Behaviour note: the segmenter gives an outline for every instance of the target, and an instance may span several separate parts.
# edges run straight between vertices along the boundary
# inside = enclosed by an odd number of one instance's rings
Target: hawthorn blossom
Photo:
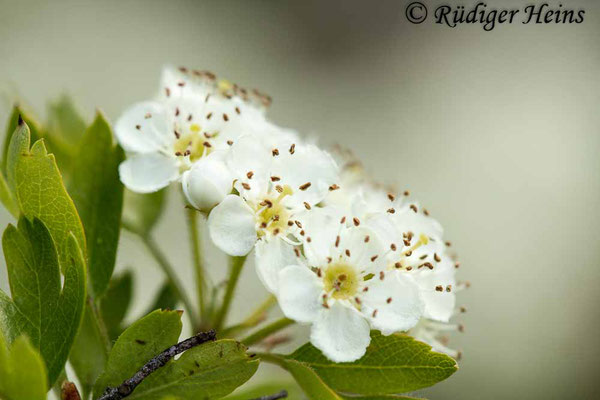
[[[296,243],[289,236],[300,229],[296,217],[300,212],[308,210],[320,203],[328,192],[337,188],[337,167],[330,155],[313,145],[290,142],[289,137],[267,146],[264,141],[252,135],[245,135],[234,143],[227,155],[226,163],[234,178],[234,186],[239,194],[230,194],[210,212],[208,220],[209,231],[212,241],[228,255],[239,256],[247,255],[257,244],[256,258],[259,275],[269,290],[275,290],[275,274],[267,271],[277,270],[283,262],[295,259],[293,247]],[[190,182],[194,179],[190,175]]]
[[[282,310],[286,316],[299,322],[311,324],[311,343],[318,348],[330,359],[336,362],[353,361],[363,356],[370,341],[370,329],[378,329],[385,335],[408,330],[417,324],[423,312],[423,302],[418,285],[412,276],[387,270],[386,257],[387,250],[374,231],[362,226],[356,218],[348,226],[346,217],[332,207],[317,208],[298,217],[305,228],[298,234],[303,244],[304,256],[296,258],[294,263],[283,268],[278,274],[278,290],[276,294]]]
[[[162,74],[160,95],[156,99],[135,104],[125,111],[115,125],[115,134],[120,144],[128,154],[128,158],[119,167],[120,176],[123,183],[131,190],[142,193],[154,192],[181,178],[182,173],[187,170],[197,161],[215,151],[223,150],[243,133],[268,132],[273,129],[264,117],[264,109],[271,100],[267,97],[258,93],[251,95],[243,89],[224,80],[217,80],[213,74],[206,72],[181,69],[166,68]]]
[[[455,304],[455,294],[453,289],[456,285],[455,276],[456,265],[446,250],[446,246],[442,239],[442,227],[437,221],[429,216],[427,211],[419,207],[418,203],[410,203],[392,213],[383,213],[372,216],[364,222],[376,232],[379,237],[390,250],[386,255],[386,260],[389,270],[396,270],[400,273],[412,276],[418,284],[425,304],[424,317],[439,321],[447,322],[452,314]]]

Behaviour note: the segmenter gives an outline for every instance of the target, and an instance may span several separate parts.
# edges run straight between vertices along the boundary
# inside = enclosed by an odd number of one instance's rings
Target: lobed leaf
[[[17,202],[22,213],[29,218],[38,218],[46,225],[54,240],[61,265],[69,262],[68,257],[69,237],[73,235],[82,251],[86,250],[84,231],[76,209],[64,186],[61,176],[52,154],[48,154],[42,140],[38,140],[30,149],[30,133],[28,125],[24,123],[17,128],[11,140],[8,154],[7,173],[8,183],[15,194]]]
[[[6,261],[12,299],[0,291],[0,326],[7,336],[7,341],[12,342],[24,332],[30,338],[33,346],[39,349],[47,368],[49,385],[53,384],[63,369],[81,321],[85,299],[85,269],[82,255],[74,235],[69,236],[64,256],[68,260],[64,265],[65,273],[62,289],[58,256],[52,237],[43,222],[36,218],[31,222],[23,216],[19,221],[17,228],[10,224],[2,236],[2,245]]]
[[[123,187],[119,178],[118,167],[124,156],[122,150],[113,143],[111,128],[102,114],[98,113],[92,125],[86,130],[73,159],[73,169],[69,190],[83,224],[87,246],[88,265],[89,277],[94,298],[98,298],[105,292],[114,268],[120,231],[121,215],[123,200]]]
[[[246,354],[246,348],[241,344],[232,340],[221,340],[203,344],[186,351],[176,361],[172,360],[148,376],[131,394],[128,399],[158,400],[170,397],[175,398],[191,398],[214,399],[223,397],[248,380],[257,369],[258,360],[252,359]],[[107,387],[116,387],[129,378],[153,357],[177,342],[182,326],[180,312],[156,310],[132,325],[120,336],[111,351],[105,372],[99,378],[94,389],[94,398],[98,398]]]
[[[45,367],[40,355],[25,336],[20,336],[13,342],[11,347],[8,349],[4,338],[0,330],[0,378],[0,398],[4,400],[45,400],[48,386]]]
[[[288,371],[292,375],[309,399],[316,400],[342,400],[342,398],[323,381],[316,373],[316,372],[307,365],[301,362],[276,354],[264,354],[260,356],[267,361],[275,363]]]
[[[31,140],[35,142],[42,137],[40,126],[22,107],[15,105],[10,116],[9,117],[5,134],[2,152],[2,163],[1,167],[3,175],[6,175],[7,169],[8,155],[11,138],[18,127],[19,117],[26,123],[30,130]]]
[[[399,334],[384,336],[374,331],[371,335],[371,343],[365,355],[360,359],[351,363],[335,363],[327,359],[320,351],[310,344],[306,344],[285,358],[299,362],[303,365],[311,368],[327,385],[337,392],[350,394],[371,395],[379,395],[403,393],[430,386],[447,378],[455,372],[458,368],[455,360],[448,356],[431,351],[431,347],[407,335]]]
[[[303,398],[302,391],[296,382],[292,381],[284,381],[282,382],[272,382],[255,385],[247,388],[245,386],[241,388],[241,390],[236,391],[232,394],[225,397],[224,400],[245,400],[259,398],[266,395],[271,395],[279,392],[284,389],[288,392],[287,400],[295,400]]]
[[[182,328],[180,312],[156,310],[135,322],[119,336],[111,351],[104,371],[94,386],[94,398],[99,397],[107,387],[120,385],[124,380],[129,378],[150,359],[177,342]]]
[[[185,352],[178,360],[170,362],[152,374],[141,383],[129,397],[130,399],[159,400],[168,395],[178,398],[185,399],[201,398],[206,400],[213,399],[218,399],[230,393],[251,378],[257,370],[259,361],[251,358],[246,354],[246,347],[240,343],[229,339],[205,343]]]

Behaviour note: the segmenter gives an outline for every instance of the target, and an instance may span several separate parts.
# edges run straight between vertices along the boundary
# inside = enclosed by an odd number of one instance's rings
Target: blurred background
[[[594,398],[600,361],[600,290],[600,111],[600,6],[594,1],[565,1],[564,7],[586,10],[583,24],[501,25],[486,33],[479,24],[450,28],[427,21],[417,26],[406,21],[404,10],[409,1],[85,1],[0,1],[0,86],[4,101],[0,123],[6,121],[13,99],[19,96],[43,117],[47,101],[63,93],[71,93],[89,119],[98,106],[114,121],[128,105],[155,95],[162,65],[171,64],[211,70],[242,85],[260,88],[275,98],[269,116],[278,123],[318,137],[322,144],[341,144],[353,149],[376,179],[408,190],[441,221],[462,262],[458,279],[471,281],[471,289],[460,293],[459,300],[469,311],[460,317],[466,332],[454,336],[450,346],[464,350],[459,372],[434,388],[418,393],[433,399],[537,399]],[[154,235],[191,292],[193,280],[183,210],[177,191],[172,189],[168,206]],[[136,319],[162,281],[162,274],[135,238],[123,232],[117,270],[132,269],[136,274],[136,303],[129,316]],[[250,304],[259,304],[266,296],[251,266],[246,266],[231,321],[244,316]],[[224,259],[209,252],[211,278],[218,282],[226,272]],[[522,7],[525,2],[487,1],[488,7]],[[5,268],[0,268],[0,288],[8,290]],[[2,209],[0,227],[12,220]],[[301,329],[295,336],[297,344],[307,337]],[[442,2],[424,1],[431,10]]]

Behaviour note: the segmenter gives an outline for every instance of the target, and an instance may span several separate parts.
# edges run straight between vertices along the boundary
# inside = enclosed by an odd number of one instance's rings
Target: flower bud
[[[184,194],[191,205],[200,210],[207,212],[222,201],[232,190],[232,179],[231,174],[224,161],[221,152],[215,152],[207,156],[201,158],[187,171],[182,175],[182,183]]]

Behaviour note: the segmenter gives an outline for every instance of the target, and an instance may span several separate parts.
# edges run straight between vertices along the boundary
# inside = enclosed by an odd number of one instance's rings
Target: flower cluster
[[[342,152],[329,153],[303,140],[295,132],[276,126],[264,116],[271,99],[257,91],[248,91],[206,72],[180,68],[164,70],[159,98],[132,106],[116,123],[116,135],[129,157],[120,166],[121,180],[130,190],[151,193],[179,180],[190,205],[207,214],[210,237],[216,246],[231,256],[245,256],[254,250],[257,273],[267,290],[275,295],[285,316],[301,323],[311,324],[311,342],[334,362],[354,361],[364,354],[370,341],[370,330],[375,329],[385,335],[408,330],[438,350],[457,355],[443,344],[440,334],[456,327],[448,322],[455,310],[455,270],[458,265],[453,260],[442,237],[442,227],[418,203],[408,201],[407,193],[397,195],[370,181],[358,165]]]

